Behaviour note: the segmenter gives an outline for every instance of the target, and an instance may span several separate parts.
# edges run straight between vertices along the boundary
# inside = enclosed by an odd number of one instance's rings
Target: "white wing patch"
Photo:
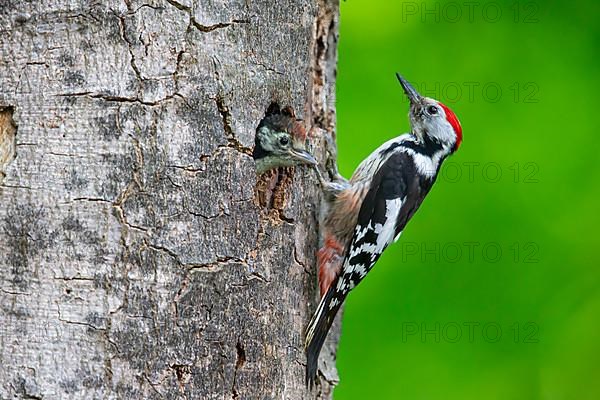
[[[355,228],[356,235],[356,239],[354,240],[358,241],[362,239],[365,236],[369,229],[370,225],[366,227],[363,228],[365,229],[361,229],[361,227],[357,225],[356,230]]]
[[[336,292],[345,295],[357,285],[366,275],[373,265],[375,260],[393,240],[399,236],[395,233],[396,227],[396,223],[403,203],[405,199],[398,198],[394,199],[386,200],[386,211],[383,224],[377,223],[373,225],[373,220],[366,226],[357,226],[355,229],[355,235],[353,241],[353,247],[351,247],[344,263],[342,276],[337,281],[336,288]],[[369,232],[375,233],[375,242],[364,242],[357,246],[356,243],[362,241]],[[329,305],[330,310],[334,308],[341,303],[336,296],[332,300]],[[357,255],[362,255],[360,263],[355,260],[351,265],[351,260]]]
[[[387,200],[386,203],[386,220],[383,226],[380,234],[377,239],[377,246],[376,250],[378,254],[382,252],[386,246],[390,244],[396,235],[395,228],[396,230],[396,224],[404,199],[396,198],[397,199]]]
[[[372,231],[377,235],[377,239],[375,243],[363,243],[359,246],[351,248],[344,267],[344,272],[355,272],[359,274],[362,280],[370,267],[361,264],[349,265],[349,260],[362,253],[368,253],[374,256],[381,254],[386,247],[393,241],[396,236],[395,229],[396,222],[404,199],[397,198],[386,201],[386,212],[384,224],[377,223],[374,227],[371,222],[364,228],[357,226],[356,231],[355,243],[364,237],[368,231]],[[342,282],[338,282],[338,289],[342,289],[339,284]]]
[[[441,159],[443,156],[448,154],[448,149],[444,147],[439,150],[430,157],[417,152],[411,149],[405,148],[402,150],[404,151],[412,156],[417,169],[420,173],[430,178],[434,177],[440,164]]]
[[[431,158],[419,153],[410,150],[408,151],[412,151],[412,156],[418,171],[422,174],[428,177],[433,177],[437,171],[437,167],[439,163],[435,158]]]
[[[339,292],[346,293],[347,291],[347,286],[345,280],[341,279],[338,279],[336,290]]]
[[[354,182],[371,177],[389,158],[393,152],[386,152],[391,146],[407,142],[416,143],[416,139],[411,134],[405,134],[385,142],[360,164],[353,175],[352,180]],[[414,161],[417,169],[420,173],[430,178],[434,177],[440,164],[441,158],[449,153],[449,146],[445,145],[430,157],[424,155],[406,147],[397,147],[397,151],[401,151],[410,155]],[[382,154],[388,154],[383,158]]]
[[[355,265],[353,270],[359,275],[361,279],[365,277],[368,271],[367,270],[365,266],[361,264],[357,264],[359,265]]]
[[[357,228],[358,233],[355,240],[357,242],[366,235],[367,231],[372,230],[377,235],[377,239],[376,243],[364,243],[360,246],[356,248],[352,248],[348,259],[364,251],[379,254],[389,245],[396,236],[395,229],[396,222],[404,199],[396,198],[397,199],[386,200],[386,210],[385,221],[383,225],[378,223],[373,226],[371,221],[365,229]]]

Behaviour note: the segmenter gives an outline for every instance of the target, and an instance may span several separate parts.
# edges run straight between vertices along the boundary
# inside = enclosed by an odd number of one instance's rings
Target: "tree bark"
[[[334,363],[338,326],[323,353],[323,378],[316,390],[309,391],[304,384],[304,330],[318,300],[315,265],[320,195],[314,174],[304,167],[275,172],[257,179],[251,154],[256,126],[271,102],[291,106],[310,130],[311,147],[322,160],[323,135],[333,133],[338,0],[274,1],[210,0],[86,1],[48,0],[41,2],[0,0],[0,398],[72,399],[287,399],[330,398],[336,379]]]

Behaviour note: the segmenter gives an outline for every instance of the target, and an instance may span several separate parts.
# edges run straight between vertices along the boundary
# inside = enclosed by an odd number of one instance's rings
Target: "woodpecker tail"
[[[307,358],[306,375],[306,384],[310,387],[312,387],[316,378],[318,366],[318,360],[321,349],[336,315],[341,305],[341,301],[335,303],[336,305],[330,309],[331,302],[335,295],[335,289],[331,286],[326,294],[321,300],[308,326],[306,336],[305,349]]]

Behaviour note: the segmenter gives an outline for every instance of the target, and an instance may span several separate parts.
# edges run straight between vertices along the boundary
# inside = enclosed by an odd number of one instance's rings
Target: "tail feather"
[[[335,307],[331,309],[329,306],[335,294],[335,289],[331,286],[321,301],[309,324],[307,330],[305,348],[307,358],[306,375],[306,384],[310,387],[312,387],[316,378],[318,366],[318,360],[321,349],[336,315],[341,305],[341,301],[337,302]]]

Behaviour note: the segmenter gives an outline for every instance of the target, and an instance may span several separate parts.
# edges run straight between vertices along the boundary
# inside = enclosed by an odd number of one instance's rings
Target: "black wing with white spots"
[[[361,206],[357,223],[350,246],[346,255],[340,276],[332,284],[320,303],[307,330],[307,382],[312,384],[316,376],[319,353],[336,314],[348,293],[366,276],[387,246],[401,233],[407,223],[419,206],[433,184],[432,180],[424,178],[417,173],[413,158],[399,148],[391,155],[374,176],[369,190]]]

